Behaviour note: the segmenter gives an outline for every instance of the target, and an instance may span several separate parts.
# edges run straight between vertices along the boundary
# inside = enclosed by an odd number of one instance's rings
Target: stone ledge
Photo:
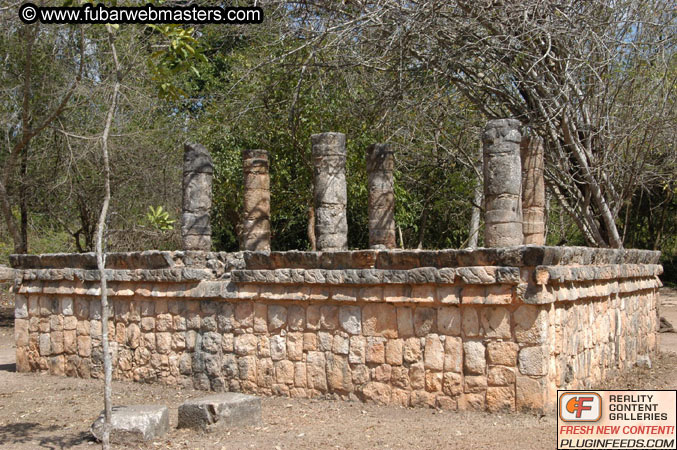
[[[615,280],[611,281],[607,280],[594,283],[586,282],[572,282],[553,286],[548,289],[552,294],[554,301],[576,301],[583,299],[605,297],[616,294],[628,294],[643,291],[657,289],[663,285],[657,277],[652,278],[636,279],[629,279],[618,281]]]
[[[17,270],[4,266],[0,266],[0,282],[13,281],[15,280]]]
[[[369,250],[334,252],[306,252],[300,251],[278,252],[244,252],[243,256],[246,264],[246,268],[252,270],[271,270],[283,268],[311,269],[315,268],[328,269],[365,269],[374,268],[388,270],[400,270],[418,267],[430,267],[509,266],[519,267],[543,265],[594,264],[622,264],[626,263],[645,264],[657,264],[660,257],[660,252],[647,250],[605,249],[582,247],[555,247],[526,245],[506,248],[451,249],[443,250]]]
[[[601,299],[613,295],[626,295],[661,288],[662,284],[658,276],[641,278],[614,280],[616,279],[604,280],[572,281],[556,284],[542,285],[538,285],[533,288],[529,288],[521,297],[523,302],[529,304],[547,304],[557,302],[564,302],[594,299]]]
[[[223,281],[202,281],[195,284],[167,283],[163,285],[153,285],[149,283],[110,283],[107,292],[110,298],[122,298],[193,299],[197,301],[204,299],[233,300],[245,301],[258,299],[272,301],[332,302],[409,303],[428,303],[451,304],[465,303],[480,304],[507,304],[512,303],[516,286],[506,283],[437,285],[428,283],[419,285],[397,284],[360,286],[356,285],[323,285],[238,283]],[[28,281],[20,285],[16,293],[23,298],[28,295],[72,297],[100,297],[100,287],[98,282]]]
[[[106,269],[129,270],[140,269],[149,270],[190,267],[195,268],[205,268],[228,271],[233,268],[244,268],[243,252],[237,252],[169,251],[150,250],[141,252],[115,252],[106,254]],[[34,255],[30,254],[14,254],[9,256],[10,264],[14,269],[62,269],[67,268],[74,269],[97,270],[96,257],[93,252],[88,253],[63,253]]]
[[[663,269],[661,265],[655,264],[618,264],[614,265],[590,266],[539,266],[535,268],[535,278],[538,285],[545,285],[549,283],[559,283],[571,281],[585,281],[600,280],[638,278],[658,276],[663,273]]]
[[[626,249],[605,249],[581,247],[553,247],[528,245],[504,248],[486,248],[453,250],[366,250],[323,252],[290,251],[284,252],[241,252],[151,251],[107,254],[106,267],[112,269],[164,269],[180,267],[206,268],[226,272],[232,269],[267,270],[282,269],[367,269],[402,270],[424,267],[442,268],[447,267],[497,266],[527,267],[545,265],[658,264],[660,255],[658,251]],[[73,254],[9,255],[12,267],[20,269],[49,269],[72,268],[92,270],[97,268],[94,253]]]
[[[106,279],[110,281],[139,281],[173,283],[177,283],[188,281],[215,280],[217,276],[214,271],[205,268],[179,267],[180,268],[156,269],[147,270],[139,269],[105,269]],[[99,270],[71,268],[63,268],[61,269],[28,269],[23,271],[23,279],[29,281],[33,280],[48,281],[59,281],[63,280],[72,281],[98,281],[100,278]]]
[[[516,285],[520,283],[520,270],[516,267],[479,267],[445,268],[437,269],[433,267],[424,267],[407,270],[355,269],[336,270],[314,269],[285,269],[263,270],[234,270],[231,274],[232,281],[236,283],[282,284],[341,285],[345,284],[352,285],[411,284],[454,284],[457,276],[463,283],[483,285],[498,283]]]
[[[108,296],[115,298],[141,298],[246,300],[260,299],[270,301],[353,302],[413,303],[457,304],[462,303],[485,304],[508,304],[513,302],[515,296],[525,303],[540,304],[621,294],[658,288],[662,285],[657,275],[635,278],[588,280],[580,280],[529,286],[525,283],[515,284],[505,283],[475,284],[459,282],[452,284],[439,283],[409,284],[392,283],[384,284],[335,284],[234,282],[226,280],[206,280],[189,283],[172,283],[154,284],[150,282],[138,283],[113,281],[109,283]],[[100,297],[100,287],[97,281],[47,281],[33,280],[23,282],[15,292],[19,295],[44,295],[92,297]]]

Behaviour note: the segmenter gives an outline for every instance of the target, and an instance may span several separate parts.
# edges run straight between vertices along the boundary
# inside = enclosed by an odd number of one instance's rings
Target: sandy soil
[[[677,331],[677,289],[663,288],[661,291],[661,304],[660,315],[668,320]],[[661,350],[665,352],[677,352],[677,333],[661,333]]]
[[[359,449],[385,448],[450,449],[546,449],[555,447],[555,414],[540,417],[522,414],[494,415],[483,413],[462,413],[433,410],[384,407],[339,401],[263,398],[263,422],[259,425],[209,433],[199,433],[176,429],[177,407],[187,398],[202,396],[204,392],[144,384],[114,382],[114,404],[158,403],[170,406],[172,431],[163,439],[135,448],[218,449],[301,449],[336,448]],[[54,448],[98,448],[87,430],[102,408],[101,381],[16,373],[14,369],[13,329],[0,319],[0,447],[15,449]],[[604,386],[616,388],[677,388],[677,333],[665,334],[661,335],[661,356],[654,361],[651,369],[636,369],[615,380],[609,380]],[[677,326],[677,291],[666,289],[662,292],[663,306],[661,313]]]

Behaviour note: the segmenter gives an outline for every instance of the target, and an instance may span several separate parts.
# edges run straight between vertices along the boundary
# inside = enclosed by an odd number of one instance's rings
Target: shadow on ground
[[[35,422],[21,422],[17,423],[0,426],[0,446],[9,448],[13,445],[32,442],[37,442],[41,448],[56,449],[62,449],[67,448],[93,440],[92,435],[86,432],[63,434],[63,429],[57,425],[45,426]],[[38,437],[36,436],[53,433],[53,436]]]
[[[14,363],[10,363],[12,364],[0,364],[0,371],[12,372],[16,372],[16,364]]]
[[[14,308],[0,307],[0,327],[14,327]]]

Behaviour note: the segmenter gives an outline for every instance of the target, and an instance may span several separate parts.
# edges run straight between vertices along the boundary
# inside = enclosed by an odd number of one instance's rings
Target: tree
[[[2,166],[0,170],[0,209],[4,221],[13,241],[15,253],[26,253],[28,249],[27,226],[26,185],[18,182],[21,220],[18,225],[13,209],[14,204],[10,191],[17,176],[17,163],[21,168],[21,175],[26,176],[29,147],[32,141],[54,123],[65,110],[82,78],[84,66],[84,36],[82,28],[78,34],[72,33],[66,35],[72,50],[69,56],[73,62],[62,64],[69,67],[70,71],[65,80],[58,80],[57,86],[51,85],[51,79],[44,77],[45,66],[35,66],[35,59],[45,56],[45,52],[49,50],[49,40],[43,41],[39,36],[51,33],[42,29],[38,23],[30,25],[16,25],[16,20],[13,25],[9,25],[3,31],[11,36],[2,47],[6,56],[3,60],[21,61],[21,66],[12,64],[10,70],[4,71],[3,83],[9,108],[15,112],[7,118],[5,125],[5,151],[2,157]],[[36,94],[39,89],[51,91],[49,96]],[[12,14],[13,9],[0,11],[0,14]],[[16,78],[12,78],[12,69],[16,71]],[[75,35],[79,36],[77,40],[72,39]],[[54,95],[55,90],[61,94]],[[19,80],[20,85],[13,80]]]
[[[104,197],[97,223],[96,240],[96,257],[100,280],[100,286],[102,334],[102,345],[104,372],[104,417],[102,437],[102,447],[106,450],[110,448],[110,440],[112,409],[112,356],[110,351],[108,331],[109,319],[109,306],[107,292],[107,276],[105,266],[106,256],[104,246],[106,226],[111,197],[111,174],[108,142],[116,112],[123,74],[123,70],[120,63],[115,42],[114,30],[120,27],[106,24],[106,31],[113,64],[113,83],[111,97],[100,141],[103,166],[104,190]],[[187,33],[172,26],[166,36],[173,32],[179,41],[177,45],[172,45],[167,52],[170,53],[186,44],[186,40],[191,40],[192,31]],[[162,87],[160,92],[171,96],[175,91],[172,90],[172,83],[162,79],[165,74],[161,72],[155,77]],[[169,54],[170,62],[181,68],[183,64],[190,68],[190,62],[185,58],[179,57],[171,61],[173,55]],[[161,63],[159,67],[164,67]]]
[[[97,225],[96,252],[97,266],[99,270],[102,314],[101,318],[102,324],[102,346],[104,362],[104,403],[103,448],[107,450],[110,446],[110,433],[112,410],[111,394],[112,390],[112,359],[109,348],[108,325],[109,308],[107,294],[107,280],[105,268],[105,256],[103,246],[105,227],[111,195],[110,188],[110,170],[108,148],[108,141],[115,112],[122,78],[122,74],[114,41],[113,29],[112,25],[106,25],[115,72],[110,104],[101,138],[101,147],[103,159],[104,183],[104,198]]]
[[[301,1],[288,9],[295,32],[306,37],[305,46],[315,46],[336,57],[331,63],[338,67],[364,66],[395,73],[408,72],[444,77],[489,118],[511,116],[519,119],[545,139],[548,164],[546,173],[548,185],[563,208],[575,222],[589,245],[619,247],[623,245],[617,222],[619,211],[641,184],[648,152],[654,145],[666,145],[662,131],[675,112],[671,94],[675,84],[674,26],[671,3],[663,0],[610,2],[606,0],[553,2],[549,1],[499,2],[441,1],[406,2],[387,0],[378,2],[318,3]]]
[[[108,142],[111,198],[105,236],[107,249],[125,251],[149,248],[173,249],[179,247],[178,230],[159,230],[146,219],[149,208],[162,206],[174,220],[180,213],[181,144],[189,137],[210,147],[217,167],[212,215],[215,249],[237,250],[241,191],[241,149],[266,147],[271,153],[273,249],[313,248],[309,233],[312,182],[309,135],[334,129],[348,136],[349,247],[364,248],[367,244],[365,148],[375,142],[389,142],[396,150],[396,220],[401,246],[431,248],[475,245],[480,214],[479,136],[488,117],[514,116],[545,139],[548,163],[546,173],[551,209],[548,243],[612,246],[619,244],[672,250],[675,218],[675,87],[674,22],[665,1],[521,2],[416,1],[290,2],[264,1],[265,24],[258,26],[198,25],[192,35],[179,27],[121,26],[115,33],[116,48],[124,75]],[[0,252],[9,254],[16,241],[6,224],[9,215],[22,238],[35,252],[95,250],[98,217],[105,189],[101,148],[101,124],[107,120],[114,72],[107,32],[100,26],[20,26],[12,20],[0,21],[0,55],[4,63],[0,76],[0,176],[7,170],[6,197],[10,213],[0,225]],[[82,77],[61,112],[17,154],[10,151],[21,138],[26,63],[30,62],[29,125],[34,129],[59,106],[82,66]],[[39,30],[27,60],[27,36],[16,30]],[[196,36],[207,49],[208,62],[194,55]],[[0,14],[15,14],[14,6]]]
[[[106,35],[101,27],[93,25],[19,25],[17,20],[0,20],[0,52],[3,62],[0,79],[0,182],[3,174],[7,177],[5,203],[11,214],[4,214],[0,226],[3,239],[0,245],[0,259],[13,252],[94,251],[96,226],[104,189],[100,148],[101,125],[105,120],[112,85],[107,78],[112,64]],[[180,212],[180,184],[175,183],[181,172],[181,145],[185,136],[180,132],[186,124],[184,118],[175,114],[174,101],[169,95],[159,99],[161,93],[173,92],[180,74],[191,68],[185,65],[199,56],[184,57],[182,51],[190,43],[196,54],[200,52],[187,29],[172,26],[151,28],[131,24],[117,29],[117,46],[127,82],[121,89],[114,134],[109,144],[112,166],[116,167],[111,180],[112,200],[108,231],[110,248],[125,250],[144,248],[176,248],[179,233],[174,230],[158,230],[145,220],[149,206],[163,206],[175,218]],[[12,147],[22,136],[22,118],[26,110],[29,124],[34,124],[51,115],[71,86],[71,97],[43,130],[31,138],[22,151],[13,151]],[[23,108],[26,65],[30,65],[28,109]],[[0,15],[16,18],[17,5],[0,9]],[[28,52],[26,33],[37,34]],[[79,81],[74,87],[72,81],[81,73]]]
[[[349,247],[367,247],[367,222],[365,149],[374,142],[391,142],[397,150],[397,201],[396,218],[405,245],[416,247],[460,246],[466,240],[470,211],[463,208],[471,199],[479,133],[463,133],[465,128],[479,129],[480,117],[460,95],[448,95],[449,88],[442,78],[407,72],[387,72],[360,66],[346,68],[334,65],[333,49],[313,49],[306,39],[295,35],[287,16],[280,11],[266,9],[266,26],[229,30],[222,27],[204,27],[202,41],[210,50],[210,63],[199,68],[200,77],[192,77],[185,106],[199,134],[197,138],[212,150],[217,169],[216,174],[213,219],[214,243],[220,249],[236,250],[241,196],[240,151],[245,148],[264,148],[271,151],[272,243],[275,249],[313,248],[306,225],[313,222],[307,207],[312,203],[312,174],[310,160],[310,134],[330,130],[345,132],[348,138]],[[438,182],[431,185],[431,169]]]

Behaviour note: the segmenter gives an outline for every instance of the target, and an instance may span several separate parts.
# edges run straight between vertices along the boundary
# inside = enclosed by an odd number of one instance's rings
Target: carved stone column
[[[318,250],[322,251],[347,249],[347,218],[346,214],[347,194],[345,171],[346,156],[345,135],[341,133],[327,132],[311,136],[314,178],[315,231]]]
[[[210,212],[212,201],[212,191],[213,165],[211,157],[207,149],[199,144],[186,143],[184,147],[183,192],[182,218],[181,225],[182,244],[184,250],[192,250],[211,251],[211,244]]]
[[[536,136],[531,137],[523,137],[521,143],[522,183],[523,236],[525,244],[545,245],[545,196],[544,173],[544,148],[542,139]]]
[[[521,205],[521,185],[522,179],[520,153],[521,134],[519,130],[520,122],[514,119],[499,119],[489,121],[482,136],[485,204],[485,247],[499,247],[516,246],[523,244]]]
[[[268,151],[256,149],[254,150],[244,150],[242,154],[244,182],[243,220],[241,234],[241,249],[253,251],[262,250],[270,250],[270,184]]]
[[[393,174],[394,170],[394,153],[388,144],[373,144],[367,150],[368,203],[369,247],[375,249],[388,249],[396,247],[396,242],[394,212],[395,203]]]

